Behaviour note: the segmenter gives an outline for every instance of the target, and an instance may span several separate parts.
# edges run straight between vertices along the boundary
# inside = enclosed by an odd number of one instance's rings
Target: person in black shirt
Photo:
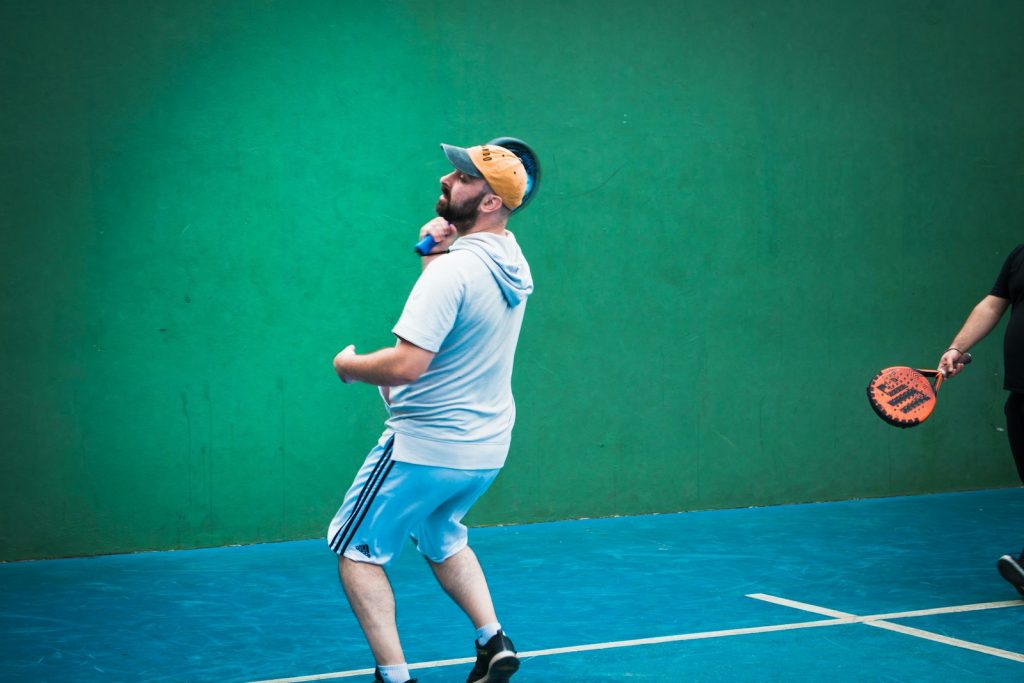
[[[978,303],[939,361],[939,369],[948,377],[954,376],[964,368],[968,350],[982,339],[997,325],[1006,309],[1012,306],[1011,313],[1004,337],[1004,387],[1009,393],[1005,406],[1008,439],[1020,478],[1024,483],[1024,244],[1017,246],[1008,256],[990,293]],[[996,563],[1000,573],[1024,597],[1024,550],[1020,556],[1004,555]]]

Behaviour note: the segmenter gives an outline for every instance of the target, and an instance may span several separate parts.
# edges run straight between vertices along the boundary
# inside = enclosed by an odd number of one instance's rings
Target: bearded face
[[[488,192],[488,188],[485,184],[476,195],[458,197],[453,198],[451,185],[442,183],[442,193],[435,206],[436,214],[461,230],[471,227],[477,218],[479,206]],[[466,188],[462,187],[458,189],[464,190]]]

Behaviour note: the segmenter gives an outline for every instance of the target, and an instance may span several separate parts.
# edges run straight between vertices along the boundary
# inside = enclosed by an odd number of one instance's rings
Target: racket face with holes
[[[867,388],[867,396],[872,407],[880,418],[892,425],[903,428],[916,426],[928,418],[934,409],[936,402],[936,395],[929,381],[924,374],[913,368],[902,366],[897,366],[884,369],[875,376]]]
[[[502,137],[489,141],[487,144],[500,146],[515,154],[521,161],[527,174],[527,186],[522,203],[512,213],[520,211],[531,201],[539,186],[541,174],[539,161],[533,150],[524,141],[511,137]]]

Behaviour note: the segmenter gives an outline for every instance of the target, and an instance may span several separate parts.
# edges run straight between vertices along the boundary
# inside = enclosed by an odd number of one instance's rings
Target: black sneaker
[[[520,665],[513,642],[500,630],[483,647],[476,643],[477,661],[466,683],[506,683],[518,669]]]
[[[374,674],[374,683],[383,683],[383,679],[379,669],[379,667],[375,667]],[[410,679],[405,683],[417,683],[417,679]]]
[[[1024,551],[1019,558],[1014,558],[1010,555],[1005,555],[998,559],[997,565],[999,572],[1004,579],[1013,585],[1022,596],[1024,596]]]

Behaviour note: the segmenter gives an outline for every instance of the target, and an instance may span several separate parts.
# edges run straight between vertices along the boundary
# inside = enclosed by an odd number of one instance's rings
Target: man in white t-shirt
[[[334,358],[334,369],[344,383],[359,381],[379,386],[389,412],[385,431],[364,462],[329,528],[327,541],[339,558],[339,573],[345,592],[376,659],[375,681],[403,683],[410,680],[395,621],[394,595],[383,567],[400,553],[406,538],[411,537],[447,593],[469,617],[477,631],[477,660],[467,683],[505,683],[519,668],[515,648],[499,624],[481,566],[468,544],[462,518],[495,479],[506,458],[516,413],[510,385],[514,356],[527,298],[534,290],[529,266],[513,235],[506,228],[509,214],[522,203],[528,183],[522,162],[510,151],[490,144],[465,148],[441,145],[455,170],[441,178],[441,195],[435,208],[438,217],[424,225],[419,235],[431,235],[438,244],[423,260],[423,270],[394,329],[396,346],[358,355],[350,344]]]

